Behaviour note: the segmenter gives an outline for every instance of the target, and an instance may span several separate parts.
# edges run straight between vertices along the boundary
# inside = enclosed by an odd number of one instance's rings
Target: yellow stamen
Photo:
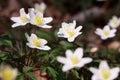
[[[37,9],[36,10],[40,12],[44,11],[43,10],[41,7],[37,7]]]
[[[113,19],[112,21],[116,26],[118,24],[118,20],[117,19]]]
[[[34,18],[33,23],[34,21],[34,24],[38,25],[42,24],[43,21],[43,17],[38,15],[37,14]]]
[[[109,78],[110,74],[110,70],[108,69],[102,69],[101,72],[102,77],[105,79]]]
[[[12,80],[14,76],[13,70],[9,67],[7,67],[1,71],[2,76],[2,80]]]
[[[34,38],[33,41],[33,45],[36,46],[40,46],[41,44],[41,39]]]
[[[104,29],[103,33],[105,36],[109,35],[109,31],[105,30]]]
[[[20,18],[23,23],[27,22],[26,15],[22,15],[21,17],[20,15]]]
[[[78,60],[77,56],[73,55],[70,60],[71,60],[72,64],[77,64],[79,62],[79,58]]]
[[[67,26],[66,31],[68,35],[68,37],[72,37],[76,34],[75,33],[74,29],[69,29]]]

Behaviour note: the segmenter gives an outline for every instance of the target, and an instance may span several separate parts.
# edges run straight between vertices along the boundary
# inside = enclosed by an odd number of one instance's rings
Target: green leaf
[[[57,78],[57,72],[51,67],[47,67],[48,73],[55,78],[56,76]]]
[[[73,47],[73,44],[69,42],[65,41],[60,41],[60,43],[62,46],[62,47],[66,49],[69,48]]]
[[[47,68],[45,66],[41,66],[41,70],[40,68],[41,73],[42,73],[46,72]]]
[[[27,76],[33,80],[37,80],[34,73],[32,72],[30,72],[26,74]]]
[[[37,29],[36,33],[39,37],[50,40],[53,40],[53,36],[50,32],[46,32],[41,30],[38,31]]]
[[[24,79],[23,75],[21,75],[17,77],[16,80],[24,80]]]
[[[30,71],[33,67],[27,66],[23,68],[23,72],[26,73]]]
[[[3,45],[8,46],[12,48],[13,46],[11,41],[9,40],[0,40],[0,45]]]
[[[72,70],[73,76],[74,76],[79,79],[80,77],[79,78],[79,74],[76,70]]]

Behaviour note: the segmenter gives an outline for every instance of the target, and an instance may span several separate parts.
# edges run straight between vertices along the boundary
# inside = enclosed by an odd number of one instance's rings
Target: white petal
[[[75,39],[75,37],[71,37],[73,38],[68,38],[69,43],[70,42],[73,42]]]
[[[76,55],[81,59],[83,56],[83,48],[77,48],[74,53]]]
[[[46,7],[46,4],[42,2],[40,5],[40,6],[44,11]]]
[[[71,57],[73,54],[74,53],[70,50],[67,50],[66,53],[65,53],[67,58],[71,58]]]
[[[73,66],[69,65],[64,65],[62,69],[63,72],[66,72],[73,68]]]
[[[68,62],[68,60],[66,58],[58,56],[57,59],[57,61],[63,64],[67,64]]]
[[[18,70],[16,69],[14,69],[13,72],[13,80],[17,77]]]
[[[43,24],[45,24],[49,23],[54,19],[51,17],[45,17],[47,18],[43,18]]]
[[[101,80],[95,75],[93,75],[91,79],[92,80]]]
[[[30,13],[28,13],[31,19],[32,19],[35,17],[35,12],[34,8],[29,8],[28,11]],[[33,20],[31,20],[31,21],[32,21]]]
[[[70,25],[64,22],[62,24],[62,28],[67,27]]]
[[[76,22],[77,21],[73,20],[73,23],[69,23],[69,27],[75,28],[76,26]]]
[[[105,40],[109,37],[107,36],[101,36],[102,41],[103,40]]]
[[[30,43],[27,43],[25,44],[31,48],[36,48],[36,46],[35,46]]]
[[[20,26],[22,25],[18,23],[14,23],[12,26],[12,28],[14,28],[18,26]]]
[[[112,34],[116,35],[115,34],[117,30],[115,29],[114,29],[110,31],[110,35]]]
[[[20,11],[20,15],[26,15],[24,8],[21,8]]]
[[[21,21],[19,17],[12,17],[11,20],[18,23],[21,23]]]
[[[52,26],[46,25],[41,25],[38,27],[47,28],[52,28]]]
[[[42,41],[42,45],[43,45],[47,44],[47,40],[43,39],[41,39]]]
[[[48,50],[52,49],[48,46],[39,46],[41,47],[36,47],[37,49],[44,50]]]
[[[109,69],[109,65],[108,65],[107,61],[104,61],[104,60],[100,62],[99,69],[105,69],[103,68],[108,69]]]
[[[110,79],[112,80],[118,77],[120,69],[120,68],[116,67],[117,68],[113,68],[109,71],[111,71],[111,74]]]
[[[103,30],[110,31],[110,27],[107,25],[105,26],[104,26]]]
[[[100,35],[104,32],[99,28],[97,28],[95,32],[97,35]]]
[[[94,74],[98,74],[98,69],[92,67],[91,66],[89,70]]]
[[[84,58],[82,58],[81,61],[84,65],[85,64],[92,62],[92,58],[86,57]]]
[[[29,41],[29,36],[26,32],[25,35],[28,41]]]
[[[82,26],[79,26],[75,29],[77,33],[78,32],[82,29]]]

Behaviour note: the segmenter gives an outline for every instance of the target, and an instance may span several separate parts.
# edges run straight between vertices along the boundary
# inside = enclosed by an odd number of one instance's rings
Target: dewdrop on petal
[[[1,66],[0,71],[0,76],[2,80],[15,80],[17,76],[18,71],[17,70],[16,68],[13,68],[9,66]]]

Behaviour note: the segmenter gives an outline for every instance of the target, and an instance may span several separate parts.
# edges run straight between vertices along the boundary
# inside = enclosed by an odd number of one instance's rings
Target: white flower
[[[46,4],[42,2],[41,4],[36,3],[34,6],[36,7],[34,7],[36,11],[44,13],[44,12],[46,8]]]
[[[96,29],[95,33],[101,37],[101,39],[105,40],[105,39],[114,37],[115,35],[116,29],[110,29],[110,28],[107,24],[103,29],[103,30],[99,28]]]
[[[18,73],[17,69],[13,69],[12,67],[8,66],[1,66],[0,71],[0,78],[3,80],[15,80],[15,79],[17,76],[17,71]]]
[[[77,36],[81,34],[82,32],[79,31],[82,29],[82,26],[80,26],[76,28],[75,29],[76,25],[76,21],[74,19],[73,23],[67,23],[63,22],[62,24],[62,28],[60,28],[58,34],[57,32],[58,36],[58,37],[62,37],[67,38],[69,42],[73,42]]]
[[[63,66],[62,70],[65,72],[73,68],[80,68],[84,66],[86,64],[91,62],[92,60],[92,59],[88,57],[84,57],[83,59],[83,49],[81,48],[77,48],[74,53],[70,50],[67,50],[66,53],[66,58],[64,57],[60,57],[62,56],[57,57],[57,61],[65,65]]]
[[[50,28],[53,27],[46,24],[49,23],[54,19],[51,17],[43,17],[43,13],[39,12],[36,12],[32,7],[30,10],[29,8],[30,21],[30,23],[39,27],[46,28]]]
[[[31,36],[28,36],[28,34],[25,34],[28,41],[27,45],[32,48],[36,48],[42,50],[50,50],[50,47],[45,45],[47,44],[47,41],[44,39],[38,38],[36,35],[32,33]]]
[[[120,18],[116,17],[118,16],[113,16],[111,20],[109,21],[108,25],[112,28],[117,28],[120,24]]]
[[[13,28],[19,26],[23,26],[27,24],[28,22],[29,24],[29,15],[25,13],[25,12],[24,8],[21,8],[20,11],[20,16],[18,17],[12,17],[11,20],[15,22],[12,26]]]
[[[114,80],[116,77],[117,79],[117,77],[119,74],[120,69],[117,67],[110,69],[110,68],[107,63],[106,61],[101,61],[99,67],[99,69],[98,69],[91,67],[90,70],[93,74],[92,79],[93,80]]]

